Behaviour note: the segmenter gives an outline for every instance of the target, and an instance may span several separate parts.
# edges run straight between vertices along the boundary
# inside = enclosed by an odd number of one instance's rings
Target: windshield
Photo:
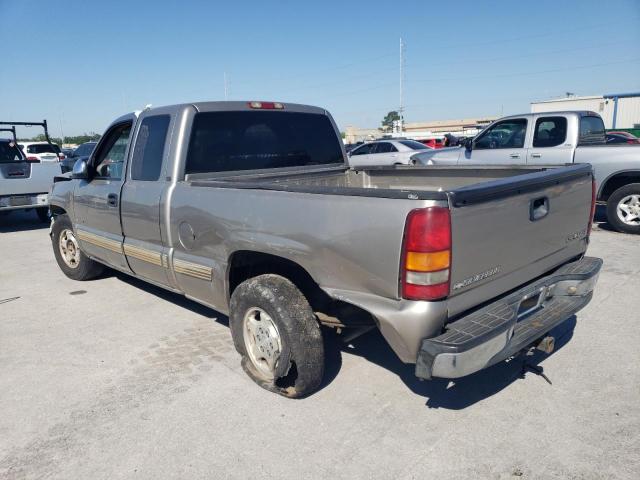
[[[268,111],[229,111],[227,112],[205,112],[196,114],[193,125],[187,158],[185,173],[197,173],[275,168],[344,163],[340,139],[327,115],[292,112]]]
[[[399,141],[399,143],[412,149],[413,150],[421,150],[430,149],[427,146],[417,141],[411,140],[403,140]]]
[[[12,142],[0,141],[0,163],[9,163],[23,161],[24,158],[20,149]]]
[[[50,153],[60,153],[60,150],[58,146],[54,144],[43,143],[41,144],[33,144],[27,146],[27,153],[35,154]]]

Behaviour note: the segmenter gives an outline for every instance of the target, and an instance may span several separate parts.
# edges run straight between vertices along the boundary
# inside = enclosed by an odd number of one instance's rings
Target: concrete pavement
[[[242,371],[223,315],[185,299],[117,273],[84,284],[67,279],[56,266],[47,232],[32,213],[0,217],[0,478],[112,479],[311,478],[538,478],[623,479],[640,477],[640,292],[640,238],[595,228],[589,253],[606,261],[591,305],[557,329],[558,349],[551,356],[535,355],[552,384],[532,372],[521,377],[521,361],[504,363],[458,381],[417,382],[412,367],[400,363],[376,331],[345,346],[329,341],[330,358],[325,386],[313,396],[297,401],[284,399],[255,386]]]

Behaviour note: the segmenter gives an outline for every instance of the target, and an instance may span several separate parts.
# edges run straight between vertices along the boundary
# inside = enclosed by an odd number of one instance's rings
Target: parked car
[[[417,140],[421,143],[432,149],[439,149],[444,147],[444,143],[442,138],[433,138],[429,139]]]
[[[636,141],[640,141],[640,139],[632,133],[624,131],[609,131],[606,133],[611,134],[613,134],[623,136],[629,139],[630,140]]]
[[[69,154],[66,159],[62,161],[62,168],[63,172],[71,171],[74,165],[77,160],[88,160],[89,157],[97,144],[97,142],[90,141],[92,142],[86,142],[80,145],[74,149],[70,156]]]
[[[418,151],[427,149],[428,147],[421,143],[414,140],[406,139],[385,139],[366,143],[354,149],[349,152],[349,164],[353,166],[376,165],[406,165],[410,163],[410,157]]]
[[[363,144],[365,142],[360,141],[360,142],[346,144],[344,145],[346,153],[347,152],[349,152],[354,149]]]
[[[29,161],[50,162],[59,162],[65,159],[65,155],[61,152],[60,148],[57,144],[45,142],[20,142],[18,145],[23,151]]]
[[[557,167],[521,166],[487,169],[379,167],[348,167],[337,127],[325,108],[266,102],[205,102],[156,108],[121,116],[110,125],[89,160],[77,162],[71,175],[57,177],[51,195],[53,253],[61,270],[73,280],[91,280],[107,266],[181,294],[229,316],[231,334],[245,371],[260,386],[291,398],[310,394],[320,386],[325,366],[321,324],[349,333],[349,339],[377,327],[402,361],[416,364],[416,375],[421,378],[466,376],[541,343],[539,339],[590,302],[602,260],[585,256],[593,215],[593,176],[588,164]],[[548,337],[542,344],[548,352],[553,342]]]
[[[0,213],[7,213],[14,210],[35,209],[41,221],[48,221],[48,193],[53,181],[53,177],[62,173],[58,162],[39,162],[29,161],[22,151],[13,140],[6,139],[0,139]]]
[[[86,142],[80,145],[74,150],[73,154],[73,158],[77,160],[78,159],[87,160],[92,153],[96,146],[97,142],[92,141],[90,142]]]
[[[597,201],[607,205],[607,221],[618,231],[640,235],[640,150],[625,143],[609,145],[606,141],[604,124],[598,113],[587,111],[568,111],[515,115],[500,119],[490,125],[462,148],[458,147],[423,152],[411,157],[420,165],[525,165],[588,163],[593,165],[597,188]]]
[[[640,145],[640,139],[639,139],[631,134],[625,135],[621,134],[627,132],[616,133],[618,132],[606,132],[606,144],[623,144]]]

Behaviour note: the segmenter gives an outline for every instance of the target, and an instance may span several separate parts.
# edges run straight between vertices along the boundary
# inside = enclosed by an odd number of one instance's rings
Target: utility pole
[[[404,110],[403,99],[403,93],[404,71],[404,44],[402,39],[400,36],[400,51],[399,49],[400,56],[399,75],[400,73],[399,84],[399,108],[398,113],[399,115],[398,128],[400,136],[402,136],[404,127],[404,121],[403,114]]]
[[[228,100],[228,85],[227,74],[225,70],[224,75],[224,96],[225,100]]]

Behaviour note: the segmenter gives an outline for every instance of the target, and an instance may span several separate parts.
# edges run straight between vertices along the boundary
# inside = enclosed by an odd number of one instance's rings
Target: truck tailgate
[[[528,282],[562,264],[584,253],[588,242],[587,236],[592,194],[592,171],[590,165],[573,165],[477,184],[450,191],[452,240],[452,258],[449,315],[454,316]]]
[[[61,168],[59,162],[32,163],[24,162],[0,163],[0,175],[1,195],[14,195],[40,193],[48,193],[53,183],[54,176],[61,174]]]

